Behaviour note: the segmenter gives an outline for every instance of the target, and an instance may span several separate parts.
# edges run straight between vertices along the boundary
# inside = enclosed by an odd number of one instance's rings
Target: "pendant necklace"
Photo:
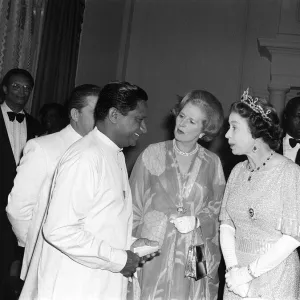
[[[248,164],[248,170],[250,170],[250,175],[249,173],[248,181],[252,181],[251,180],[253,173],[254,172],[258,171],[266,165],[269,160],[270,160],[274,153],[273,149],[270,154],[262,165],[256,168],[251,170],[250,164]],[[249,209],[248,210],[248,214],[250,219],[252,220],[256,220],[256,214],[254,208],[252,206],[254,205],[250,205]]]
[[[251,169],[250,163],[248,161],[248,169],[250,172],[248,179],[248,181],[252,181],[251,180],[253,173],[254,172],[258,171],[265,166],[268,161],[270,160],[274,153],[274,151],[272,150],[270,155],[267,158],[265,162],[263,162],[263,164],[256,168]]]
[[[175,160],[176,164],[176,170],[179,187],[179,193],[180,191],[179,200],[179,204],[176,204],[178,214],[184,214],[187,212],[187,208],[184,207],[183,203],[184,195],[186,191],[188,179],[188,174],[186,174],[182,175],[179,168],[179,164],[176,158],[176,154],[174,153]],[[173,139],[173,149],[179,154],[187,157],[193,155],[197,153],[199,149],[199,146],[197,142],[195,149],[190,152],[184,152],[179,149],[176,144],[175,139]],[[183,185],[182,183],[183,180]]]

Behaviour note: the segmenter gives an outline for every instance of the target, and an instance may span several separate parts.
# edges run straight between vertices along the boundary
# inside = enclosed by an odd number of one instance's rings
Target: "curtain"
[[[44,20],[44,14],[47,3],[47,0],[0,0],[0,77],[1,79],[10,68],[22,68],[27,70],[35,77],[40,46]],[[28,105],[30,106],[31,102],[30,98]]]
[[[33,97],[31,112],[34,116],[38,116],[39,110],[44,104],[54,102],[64,104],[71,91],[75,85],[75,80],[79,47],[81,30],[85,5],[84,0],[49,0],[45,16],[45,20],[38,65],[36,76],[36,82]]]

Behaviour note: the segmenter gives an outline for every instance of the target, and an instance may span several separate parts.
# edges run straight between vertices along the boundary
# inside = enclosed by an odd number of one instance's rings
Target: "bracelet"
[[[235,268],[239,268],[239,265],[237,264],[232,266],[228,268],[227,268],[225,272],[227,273],[233,269]]]
[[[251,271],[250,263],[247,267],[247,270],[249,274],[252,278],[253,279],[257,278],[254,274],[252,270]]]

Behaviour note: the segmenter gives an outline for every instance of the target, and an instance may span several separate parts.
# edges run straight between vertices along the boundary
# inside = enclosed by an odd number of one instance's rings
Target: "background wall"
[[[87,83],[102,85],[106,84],[108,81],[116,79],[116,71],[117,67],[122,28],[122,22],[125,4],[126,0],[86,0],[86,4],[84,20],[81,37],[81,43],[77,70],[76,85]]]
[[[279,28],[281,15],[286,19],[291,6],[284,7],[282,3],[297,2],[297,0],[157,0],[114,0],[108,1],[87,0],[77,78],[77,83],[92,82],[102,85],[115,78],[129,81],[138,85],[145,89],[149,95],[148,134],[140,138],[137,146],[127,151],[127,162],[130,170],[139,153],[149,144],[169,138],[170,128],[165,127],[165,119],[177,100],[177,95],[183,95],[192,89],[206,89],[214,94],[222,102],[226,116],[231,103],[239,98],[243,90],[249,86],[260,96],[268,96],[267,86],[270,81],[270,61],[260,55],[258,47],[258,38],[262,37],[275,38]],[[220,139],[210,146],[214,151],[219,152]],[[124,26],[128,27],[125,31]]]

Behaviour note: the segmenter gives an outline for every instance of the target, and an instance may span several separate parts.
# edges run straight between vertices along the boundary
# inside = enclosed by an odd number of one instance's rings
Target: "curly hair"
[[[252,110],[248,105],[244,103],[239,101],[235,102],[231,105],[230,113],[234,112],[240,115],[241,117],[246,119],[253,139],[260,138],[273,150],[277,150],[280,146],[282,138],[282,129],[280,125],[280,121],[277,113],[273,106],[264,98],[256,98],[257,100],[256,104],[261,106],[265,112],[269,110],[268,116],[270,120],[263,118],[261,114]]]
[[[224,115],[222,106],[218,99],[214,95],[207,91],[203,90],[193,90],[185,95],[177,105],[172,109],[171,113],[176,117],[177,117],[180,112],[187,103],[193,104],[197,106],[205,113],[206,117],[203,123],[203,131],[204,135],[201,139],[206,142],[213,140],[219,133],[224,121]]]

